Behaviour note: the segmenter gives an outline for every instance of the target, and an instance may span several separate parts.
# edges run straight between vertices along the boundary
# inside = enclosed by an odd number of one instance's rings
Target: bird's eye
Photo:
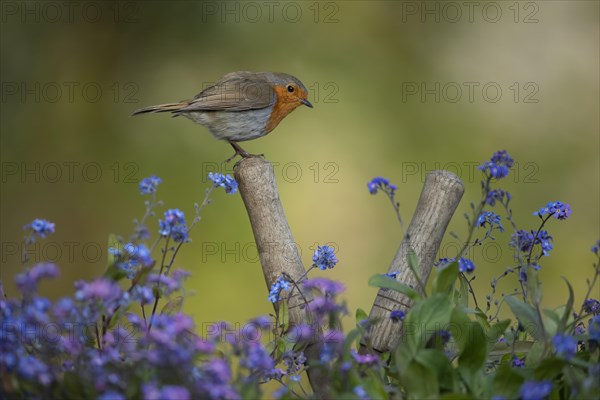
[[[293,93],[295,89],[294,88],[292,85],[287,85],[287,90],[289,93]]]

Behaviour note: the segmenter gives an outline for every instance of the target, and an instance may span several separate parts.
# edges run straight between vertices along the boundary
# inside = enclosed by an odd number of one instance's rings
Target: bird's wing
[[[186,107],[177,110],[177,113],[195,111],[240,111],[265,108],[274,104],[276,100],[276,94],[270,83],[264,80],[257,79],[255,75],[251,76],[238,73],[225,75],[223,79],[216,84],[205,89],[193,98]]]

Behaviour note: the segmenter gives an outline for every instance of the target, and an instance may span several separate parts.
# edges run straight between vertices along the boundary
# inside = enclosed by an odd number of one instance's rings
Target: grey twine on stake
[[[238,187],[249,217],[258,251],[266,283],[268,289],[276,282],[277,278],[285,274],[295,281],[303,277],[306,271],[295,243],[281,203],[272,164],[260,157],[251,157],[240,160],[234,167],[234,177],[238,183]],[[311,299],[309,293],[298,293],[302,286],[299,285],[288,300],[288,314],[290,326],[296,326],[302,324],[312,324],[308,308],[303,306]],[[317,398],[328,398],[327,389],[328,383],[318,369],[309,369],[307,371],[311,387]],[[312,343],[303,351],[308,360],[318,360],[320,356],[320,343]],[[279,308],[279,304],[275,301],[274,305],[276,313]],[[317,331],[313,337],[319,336]]]
[[[455,211],[464,193],[464,186],[461,180],[455,175],[446,171],[434,171],[427,175],[416,209],[405,235],[388,270],[389,273],[396,273],[397,280],[422,292],[421,284],[427,281],[431,271],[443,237],[449,222]],[[368,344],[380,352],[390,351],[398,345],[402,332],[402,325],[400,321],[394,322],[390,317],[390,311],[399,310],[407,311],[412,304],[409,298],[398,292],[390,290],[380,289],[374,301],[370,314],[368,319],[377,321],[368,331],[362,342],[363,346]],[[419,262],[420,282],[411,269],[408,262],[408,253],[413,250]]]

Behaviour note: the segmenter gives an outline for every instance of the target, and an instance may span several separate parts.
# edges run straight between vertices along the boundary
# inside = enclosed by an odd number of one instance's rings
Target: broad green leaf
[[[415,360],[436,373],[439,387],[445,391],[453,391],[457,389],[459,385],[459,381],[458,376],[450,363],[449,359],[443,351],[438,349],[420,349],[416,355]]]
[[[440,397],[440,400],[471,400],[474,398],[470,395],[461,393],[447,393]]]
[[[527,341],[516,341],[513,349],[513,345],[507,342],[503,343],[496,343],[493,347],[489,354],[488,358],[488,362],[492,362],[500,360],[507,355],[512,355],[513,351],[517,354],[522,354],[529,355],[534,343],[537,342]]]
[[[393,356],[394,366],[395,364],[395,374],[399,376],[401,372],[405,371],[409,365],[414,359],[416,355],[418,350],[415,346],[409,346],[404,344],[406,343],[401,343],[396,349]]]
[[[451,293],[454,287],[459,272],[458,269],[458,262],[453,262],[446,265],[441,268],[436,269],[436,272],[433,284],[433,293]]]
[[[495,343],[503,336],[506,330],[509,326],[511,322],[510,318],[499,322],[495,324],[490,326],[488,330],[486,331],[486,335],[490,342]]]
[[[568,321],[572,314],[573,305],[574,301],[574,292],[572,287],[568,280],[564,277],[561,277],[567,285],[569,293],[568,301],[565,307],[564,313],[562,317],[558,326],[558,332],[564,332]]]
[[[552,310],[551,310],[546,309],[542,310],[542,313],[557,325],[559,324],[559,317],[558,313]]]
[[[122,245],[118,239],[117,235],[110,233],[108,239],[108,249],[112,248],[121,249]],[[107,253],[107,268],[116,263],[116,256],[109,251]]]
[[[527,355],[525,362],[525,366],[529,368],[533,368],[537,367],[542,359],[544,352],[544,345],[543,341],[535,341],[531,346]]]
[[[150,273],[153,269],[154,264],[151,265],[151,266],[140,268],[135,276],[132,281],[131,286],[132,287],[133,287],[138,284],[143,284],[147,281],[146,280]]]
[[[382,399],[388,397],[384,383],[379,375],[375,370],[371,369],[367,369],[365,373],[367,377],[365,389],[366,389],[368,393],[373,393],[373,398],[380,398]]]
[[[564,375],[564,379],[567,387],[573,388],[577,388],[578,396],[575,398],[582,399],[596,399],[600,398],[600,389],[597,384],[595,385],[585,385],[583,384],[587,376],[586,371],[578,368],[564,368],[563,371]]]
[[[420,270],[419,265],[420,267],[420,263],[416,253],[413,248],[409,247],[409,249],[407,255],[407,259],[408,265],[411,270],[415,276],[418,280],[421,280]]]
[[[458,293],[457,305],[464,307],[468,307],[469,297],[469,289],[466,277],[462,274],[460,274],[459,277],[459,281],[460,283]]]
[[[414,351],[418,348],[424,347],[431,336],[436,332],[442,329],[446,329],[447,325],[449,324],[452,307],[451,303],[447,295],[437,293],[430,297],[416,303],[409,313],[404,321],[403,327],[406,346],[408,346]]]
[[[110,330],[116,326],[118,324],[122,322],[121,320],[122,316],[126,314],[131,306],[132,305],[128,305],[126,306],[122,306],[117,309],[111,317],[106,329]]]
[[[544,326],[546,330],[549,334],[553,334],[557,332],[558,327],[560,323],[559,315],[560,314],[553,310],[544,309],[542,312],[547,318],[544,321]]]
[[[352,329],[347,335],[344,341],[344,353],[345,359],[350,359],[350,350],[352,346],[353,342],[355,342],[358,344],[364,330],[360,329]]]
[[[363,309],[359,308],[357,308],[355,315],[357,325],[362,321],[368,319],[368,315],[367,314]]]
[[[414,360],[413,360],[405,371],[401,372],[401,382],[407,393],[409,399],[416,399],[420,400],[429,399],[437,399],[439,396],[439,388],[436,374],[433,370]]]
[[[500,396],[508,399],[517,397],[521,386],[524,381],[523,377],[507,364],[500,364],[497,369],[493,380],[491,396]]]
[[[542,360],[541,361],[534,371],[534,376],[536,380],[551,380],[560,374],[564,366],[567,365],[566,361],[556,357],[550,357]]]
[[[527,267],[527,283],[526,281],[527,288],[527,293],[530,300],[533,304],[540,304],[542,297],[542,292],[540,287],[540,283],[538,277],[538,272],[532,267]]]
[[[183,304],[184,297],[182,296],[178,296],[175,298],[170,300],[161,310],[160,314],[172,315],[177,313],[181,311]]]
[[[118,260],[116,256],[109,251],[107,253],[107,268],[104,273],[104,277],[114,281],[118,281],[125,278],[127,275],[123,270],[118,267]],[[108,240],[108,249],[113,248],[122,249],[123,246],[116,235],[110,233]]]
[[[390,289],[396,291],[405,295],[412,300],[416,301],[421,299],[421,295],[414,289],[403,283],[397,281],[385,275],[378,274],[373,276],[369,280],[369,285],[381,288]]]
[[[451,321],[450,330],[459,347],[459,368],[465,377],[470,383],[473,378],[481,369],[486,360],[488,352],[488,342],[483,328],[478,322],[470,320],[464,310],[455,307],[451,315]]]
[[[543,333],[543,328],[540,323],[538,316],[534,308],[530,305],[522,302],[511,296],[505,296],[505,300],[526,331],[533,337],[538,340],[542,340],[544,336]]]
[[[64,373],[62,382],[59,389],[60,391],[60,397],[65,398],[71,399],[82,398],[88,398],[93,397],[93,389],[89,385],[85,385],[85,380],[75,371],[66,371]]]

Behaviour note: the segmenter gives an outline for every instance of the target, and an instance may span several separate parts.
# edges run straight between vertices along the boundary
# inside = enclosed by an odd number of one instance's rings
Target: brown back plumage
[[[220,81],[197,94],[193,99],[178,102],[152,106],[136,110],[133,115],[145,113],[170,112],[177,114],[199,111],[241,111],[266,108],[274,104],[277,98],[269,78],[272,73],[253,73],[245,71],[238,71],[224,76]]]

